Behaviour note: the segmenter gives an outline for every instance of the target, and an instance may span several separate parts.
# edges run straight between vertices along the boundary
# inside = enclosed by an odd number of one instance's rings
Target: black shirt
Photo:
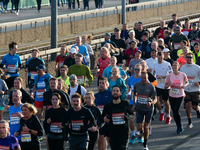
[[[150,82],[151,83],[155,81],[156,79],[150,72],[146,72],[148,73],[148,79]]]
[[[22,97],[21,102],[23,103],[27,103],[25,102],[32,104],[33,104],[33,102],[29,94],[22,88],[20,90],[22,93]],[[9,100],[8,106],[9,105],[14,105],[13,101],[12,100],[12,95],[13,91],[11,91],[9,95],[10,95]]]
[[[33,57],[31,60],[27,62],[26,67],[27,69],[28,67],[29,72],[33,71],[37,71],[36,67],[41,64],[45,65],[44,64],[44,63],[41,59],[37,58],[34,59]]]
[[[104,118],[107,114],[109,118],[107,119],[110,119],[110,135],[113,136],[122,136],[127,135],[129,134],[129,130],[128,119],[133,119],[134,117],[133,112],[131,108],[131,107],[127,101],[120,100],[122,101],[118,104],[114,104],[113,101],[110,102],[105,105],[103,111],[102,117]],[[124,119],[121,118],[121,116],[124,116]]]
[[[144,28],[140,33],[136,28],[135,33],[135,38],[140,41],[142,41],[141,38],[144,32],[145,32]]]
[[[64,122],[66,112],[65,108],[61,107],[57,109],[51,108],[46,111],[46,114],[44,122],[44,126],[46,134],[50,133],[55,134],[63,134],[64,136],[64,130],[63,130],[64,128],[59,130],[59,128],[52,128],[51,125],[56,125],[56,124]],[[47,121],[50,117],[51,119],[51,123],[49,124],[48,125]]]
[[[68,68],[73,65],[75,64],[75,59],[74,59],[70,56],[71,57],[67,57],[64,61],[63,65],[69,66],[68,67]]]
[[[181,25],[181,24],[179,20],[178,20],[175,22],[173,20],[168,23],[168,28],[172,29],[174,24],[175,23],[177,23],[180,27]]]
[[[55,91],[54,89],[54,92],[51,91],[53,90],[51,90],[44,92],[43,97],[43,106],[47,106],[48,107],[47,109],[52,106],[52,103],[50,98],[53,93],[54,93],[58,93],[61,97],[61,106],[68,108],[72,107],[71,106],[70,99],[67,93],[65,93],[56,89]]]
[[[168,59],[165,60],[164,58],[164,60],[170,63],[171,65],[171,67],[174,61],[172,59],[168,58]]]
[[[38,136],[42,136],[44,133],[43,127],[42,126],[38,118],[34,115],[32,115],[32,117],[30,119],[26,120],[23,119],[25,118],[21,118],[20,121],[20,128],[18,132],[21,134],[22,137],[23,132],[22,134],[22,127],[26,125],[29,129],[38,131],[37,136],[36,136],[32,134],[31,135],[31,141],[29,142],[23,142],[21,137],[21,144],[19,145],[23,148],[30,148],[34,147],[39,146],[40,143],[38,139]],[[31,133],[27,133],[25,134],[29,134]]]

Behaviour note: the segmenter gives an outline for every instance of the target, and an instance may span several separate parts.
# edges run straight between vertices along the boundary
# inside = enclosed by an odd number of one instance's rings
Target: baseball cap
[[[69,77],[69,81],[70,79],[74,79],[77,80],[77,76],[75,74],[71,74]]]
[[[46,67],[43,65],[41,64],[37,66],[37,70],[46,70]]]
[[[160,40],[164,42],[164,39],[163,38],[159,38],[158,41],[160,41]]]
[[[135,53],[137,52],[142,53],[142,51],[140,50],[136,50]]]
[[[75,48],[71,48],[69,52],[73,54],[77,53],[76,49]]]
[[[167,48],[164,48],[163,51],[164,52],[168,52],[171,51]]]
[[[106,33],[105,35],[106,35],[110,38],[111,37],[110,33]]]

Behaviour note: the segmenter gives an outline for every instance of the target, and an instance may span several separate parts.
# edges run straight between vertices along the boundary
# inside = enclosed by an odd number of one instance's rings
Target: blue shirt
[[[0,138],[0,149],[5,149],[14,150],[19,147],[19,143],[17,138],[11,135],[7,135],[7,137],[5,138]]]
[[[49,82],[50,84],[51,75],[50,74],[46,74],[45,72],[45,75],[41,77],[40,76],[38,81],[38,76],[37,74],[34,78],[34,84],[36,88],[37,86],[36,91],[36,92],[35,101],[37,101],[42,102],[43,100],[43,94],[46,90],[46,82]],[[45,82],[46,78],[48,81]]]
[[[13,135],[14,135],[14,133],[18,131],[20,128],[20,118],[15,115],[15,113],[20,112],[18,113],[22,113],[21,110],[21,108],[23,104],[19,105],[21,106],[15,108],[14,105],[10,106],[9,109],[9,113],[10,127],[10,134]],[[16,137],[19,139],[17,140],[21,140],[21,135],[20,135]]]
[[[3,58],[1,62],[2,65],[6,65],[6,69],[8,69],[8,72],[5,74],[8,75],[11,77],[19,76],[19,74],[17,70],[18,66],[19,68],[19,63],[21,66],[21,59],[19,55],[15,54],[13,56],[9,53],[7,54],[3,57]]]
[[[128,85],[130,89],[131,87],[131,93],[129,101],[130,106],[131,105],[133,105],[133,101],[132,97],[133,95],[132,94],[134,90],[134,87],[135,83],[142,81],[141,80],[140,76],[139,78],[135,78],[134,76],[136,75],[131,76],[128,80]]]
[[[111,78],[109,81],[109,90],[112,90],[113,86],[117,84],[117,80],[113,81],[112,80]]]
[[[81,54],[87,58],[89,58],[89,56],[87,48],[83,45],[79,46],[81,47],[77,47],[79,48],[79,52],[77,52]],[[72,49],[74,46],[78,46],[76,44],[71,47]]]
[[[112,76],[112,72],[110,71],[112,71],[112,67],[110,66],[106,68],[105,68],[103,72],[103,76],[107,78],[108,79]],[[126,74],[124,70],[123,70],[118,66],[115,67],[119,68],[120,73],[120,77],[124,76]]]

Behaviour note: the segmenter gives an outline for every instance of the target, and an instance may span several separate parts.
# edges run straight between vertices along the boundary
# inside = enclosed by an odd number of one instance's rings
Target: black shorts
[[[112,136],[110,137],[110,141],[111,149],[114,150],[127,150],[128,148],[129,135],[128,134],[126,135]]]
[[[71,135],[69,137],[69,150],[79,150],[79,149],[83,150],[87,150],[88,149],[89,137],[88,135],[79,136],[75,136]]]
[[[153,112],[153,110],[149,111],[145,111],[137,110],[136,117],[136,122],[138,123],[142,123],[144,119],[144,115],[145,117],[145,121],[146,123],[150,123],[152,118]]]
[[[166,101],[169,99],[169,89],[164,89],[156,88],[157,96],[162,96],[162,98],[165,102]]]
[[[185,91],[186,96],[184,100],[185,102],[186,103],[191,101],[192,103],[192,105],[198,105],[198,104],[200,101],[200,92],[199,91],[197,92],[187,92]]]
[[[7,79],[5,81],[9,90],[10,89],[13,87],[14,87],[14,80],[17,76],[13,77],[10,77]]]
[[[101,129],[100,127],[99,134],[100,135],[104,135],[106,137],[110,137],[110,125],[109,124],[105,124]]]

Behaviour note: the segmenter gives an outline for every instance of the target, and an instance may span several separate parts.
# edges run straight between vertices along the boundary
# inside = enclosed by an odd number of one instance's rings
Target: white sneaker
[[[147,146],[142,148],[144,149],[142,150],[149,150]]]
[[[42,10],[38,10],[39,14],[41,11]]]
[[[16,15],[19,15],[19,12],[17,12]]]
[[[7,13],[7,11],[4,12]]]

